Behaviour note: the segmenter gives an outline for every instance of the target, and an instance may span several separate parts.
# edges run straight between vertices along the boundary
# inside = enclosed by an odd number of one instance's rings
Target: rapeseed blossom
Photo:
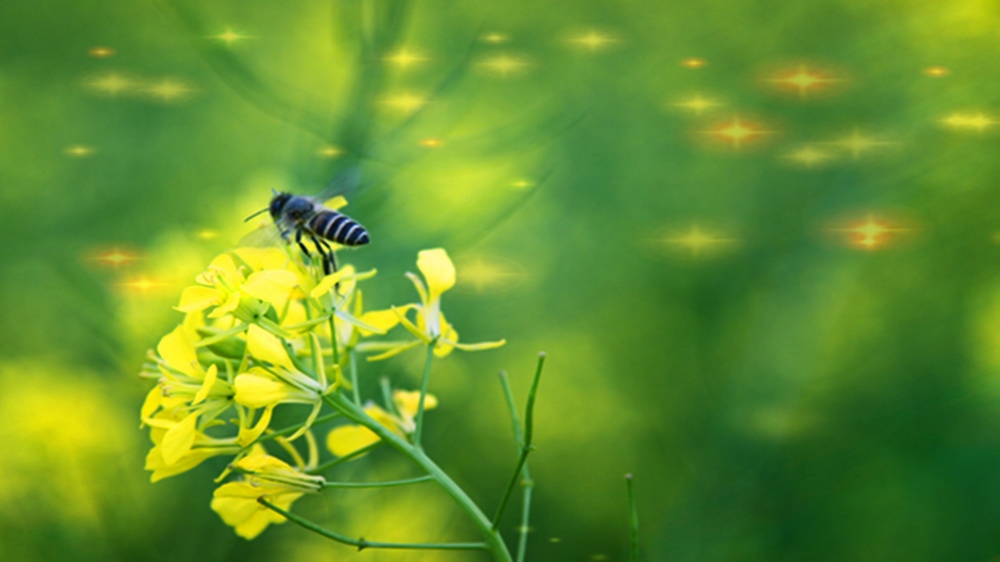
[[[141,423],[149,428],[152,445],[145,462],[154,482],[194,469],[213,456],[230,457],[211,502],[212,509],[242,538],[254,539],[272,523],[281,523],[294,502],[305,494],[320,493],[327,484],[318,472],[355,452],[395,433],[402,443],[419,442],[421,392],[386,389],[383,405],[360,401],[359,390],[344,378],[343,370],[350,368],[352,382],[356,382],[355,351],[383,350],[379,360],[424,343],[434,355],[445,356],[454,348],[470,350],[488,349],[505,343],[459,344],[457,333],[441,312],[440,296],[455,284],[455,270],[444,249],[421,251],[417,263],[423,279],[408,273],[420,296],[420,303],[366,311],[360,285],[377,274],[375,270],[359,272],[349,263],[329,275],[292,248],[240,248],[218,255],[181,295],[176,309],[186,314],[182,322],[160,340],[143,367],[142,376],[157,380],[140,410]],[[312,427],[342,415],[360,423],[342,424],[328,432],[325,445],[336,458],[321,466]],[[272,428],[275,410],[287,404],[308,405],[310,410],[289,427]],[[400,343],[373,340],[401,323],[417,339]],[[433,394],[423,395],[423,411],[435,408],[439,402]],[[303,461],[302,447],[308,452],[309,463]],[[295,466],[276,456],[290,457]],[[334,411],[321,417],[324,407]],[[345,391],[353,391],[353,403]]]
[[[362,345],[359,349],[383,352],[369,358],[369,362],[387,359],[422,344],[433,345],[434,354],[439,357],[447,356],[455,348],[465,351],[477,351],[497,348],[505,344],[505,340],[471,344],[459,343],[459,336],[457,331],[446,319],[441,309],[441,296],[456,284],[456,270],[445,249],[438,248],[419,252],[417,266],[422,275],[423,279],[412,273],[406,273],[419,295],[420,302],[391,308],[396,317],[394,322],[386,321],[382,326],[387,329],[399,323],[417,339],[406,342],[381,342]],[[408,317],[410,311],[415,312],[415,322]]]

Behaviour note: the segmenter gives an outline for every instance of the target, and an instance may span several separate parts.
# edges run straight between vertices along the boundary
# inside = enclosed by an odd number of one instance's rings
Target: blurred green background
[[[644,560],[996,560],[1000,553],[1000,189],[997,126],[1000,122],[1000,8],[993,2],[842,1],[564,2],[399,1],[0,2],[0,469],[0,556],[5,560],[473,560],[484,555],[354,551],[286,523],[250,543],[236,537],[207,506],[222,460],[152,486],[142,468],[149,439],[138,428],[138,407],[149,385],[135,378],[145,352],[181,318],[170,306],[214,254],[235,244],[248,229],[242,218],[266,204],[272,188],[315,194],[344,163],[361,160],[367,184],[345,210],[369,228],[374,244],[340,258],[381,272],[364,295],[376,307],[414,299],[404,276],[421,248],[446,246],[458,265],[459,284],[444,306],[466,342],[508,338],[500,351],[453,355],[438,363],[430,389],[442,399],[424,435],[429,451],[490,513],[515,462],[497,371],[506,368],[522,402],[539,349],[550,355],[537,406],[534,508],[528,560],[625,560],[627,527],[623,473],[635,472]],[[336,491],[300,501],[295,510],[340,530],[374,539],[469,540],[475,535],[443,494],[428,486],[377,491]],[[412,388],[422,358],[416,352],[366,369],[363,390],[373,397],[379,375]],[[339,473],[344,479],[398,476],[405,462],[380,450]],[[502,530],[513,541],[517,523],[511,515]]]

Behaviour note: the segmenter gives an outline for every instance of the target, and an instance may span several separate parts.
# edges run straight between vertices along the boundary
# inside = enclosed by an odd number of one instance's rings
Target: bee
[[[338,211],[328,207],[321,202],[329,199],[332,194],[339,191],[345,191],[343,178],[337,177],[319,197],[313,197],[272,190],[273,194],[268,206],[247,218],[246,221],[265,212],[269,213],[282,238],[289,243],[294,234],[294,240],[306,256],[311,258],[312,254],[304,242],[304,236],[309,239],[321,257],[325,274],[329,275],[337,270],[336,258],[330,242],[353,247],[366,245],[371,241],[367,230],[357,221]]]

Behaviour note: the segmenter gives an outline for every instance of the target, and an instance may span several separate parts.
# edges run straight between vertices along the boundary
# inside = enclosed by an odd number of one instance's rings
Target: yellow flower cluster
[[[260,503],[261,498],[286,511],[302,494],[321,492],[326,480],[315,472],[319,456],[312,430],[331,394],[353,389],[344,369],[355,366],[354,353],[373,353],[369,361],[386,359],[422,344],[432,346],[435,356],[445,356],[454,349],[477,350],[503,346],[503,341],[478,344],[459,344],[457,333],[441,312],[441,295],[455,284],[455,268],[443,248],[421,251],[416,264],[423,278],[407,273],[417,289],[420,302],[376,311],[364,311],[360,283],[374,276],[377,271],[357,272],[351,264],[328,276],[291,248],[239,248],[217,256],[191,286],[182,292],[177,309],[186,314],[182,323],[162,338],[144,366],[142,376],[158,381],[141,408],[141,422],[149,428],[153,446],[145,460],[153,482],[190,470],[211,457],[233,457],[219,479],[234,478],[217,488],[211,506],[242,538],[253,539],[271,523],[284,522],[284,517]],[[396,389],[385,409],[370,402],[362,407],[370,417],[404,439],[414,432],[420,393]],[[326,439],[328,451],[342,458],[381,439],[366,426],[347,424],[331,429]],[[274,409],[283,404],[311,405],[308,415],[298,424],[276,431],[270,427]],[[403,341],[374,340],[400,324],[413,337]],[[267,453],[264,443],[276,444],[290,462]],[[304,436],[309,458],[305,461],[294,441]],[[425,395],[423,409],[432,409],[438,402],[433,395]]]

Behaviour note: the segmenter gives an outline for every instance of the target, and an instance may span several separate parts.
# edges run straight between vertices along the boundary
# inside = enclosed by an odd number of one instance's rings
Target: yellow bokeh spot
[[[400,49],[400,50],[383,58],[384,61],[402,70],[404,70],[429,60],[428,58],[406,49]]]
[[[714,108],[722,106],[724,104],[716,100],[704,97],[700,94],[696,94],[688,98],[677,102],[672,105],[699,115]]]
[[[112,48],[100,46],[96,46],[88,50],[88,55],[95,58],[107,58],[115,55],[116,51]]]
[[[663,239],[664,243],[689,253],[690,257],[695,258],[703,257],[710,253],[723,249],[734,244],[737,240],[722,236],[718,233],[706,230],[696,224],[692,224],[687,231],[670,236]]]
[[[166,77],[146,83],[142,89],[142,93],[157,101],[165,103],[177,102],[192,97],[196,91],[195,87],[185,81],[179,79]]]
[[[490,74],[501,77],[507,77],[523,73],[530,67],[530,62],[525,58],[504,53],[485,58],[479,61],[478,67]]]
[[[595,30],[591,30],[583,34],[569,39],[569,43],[592,52],[596,52],[607,48],[611,45],[618,42],[618,39],[607,34]]]
[[[428,103],[425,97],[411,93],[406,92],[387,97],[382,100],[382,104],[389,109],[399,113],[408,114],[422,107]]]
[[[64,149],[64,153],[69,156],[77,158],[83,158],[91,156],[96,153],[96,149],[93,147],[85,145],[73,145]]]
[[[210,38],[224,42],[227,46],[231,46],[235,43],[242,40],[251,38],[251,36],[241,34],[231,29],[228,29],[223,32]]]

